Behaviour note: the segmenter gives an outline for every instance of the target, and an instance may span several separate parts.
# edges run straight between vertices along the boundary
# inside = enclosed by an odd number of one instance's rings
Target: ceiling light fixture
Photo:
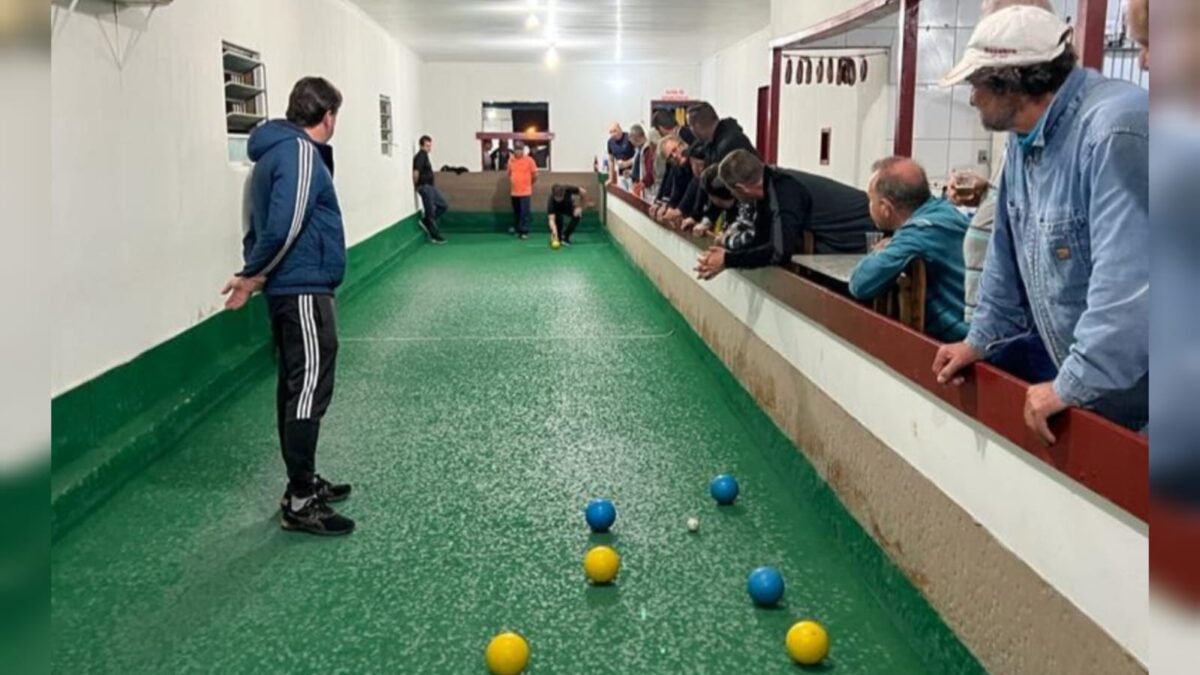
[[[546,52],[544,61],[547,68],[554,69],[558,67],[560,60],[557,48],[552,44]]]
[[[622,61],[622,52],[623,54],[622,43],[623,24],[622,17],[622,4],[621,0],[616,0],[616,29],[614,55],[614,60],[618,62]]]
[[[540,21],[535,13],[530,13],[527,18],[525,24],[526,30],[536,30],[540,25]]]

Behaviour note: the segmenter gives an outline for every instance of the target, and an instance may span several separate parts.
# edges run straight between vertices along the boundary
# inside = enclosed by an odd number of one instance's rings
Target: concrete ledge
[[[616,240],[688,321],[837,492],[847,508],[901,568],[986,668],[995,673],[1145,673],[1145,602],[1124,607],[1131,615],[1125,624],[1111,620],[1105,628],[991,532],[924,473],[884,441],[717,298],[710,287],[699,285],[687,272],[683,257],[694,251],[664,250],[669,244],[653,240],[660,235],[683,241],[658,227],[631,208],[612,199],[607,212],[608,227]],[[1138,525],[1101,512],[1097,518],[1136,544],[1123,554],[1133,559],[1146,554],[1135,546],[1145,535]],[[767,316],[766,298],[748,301],[758,322],[793,321],[800,317]],[[1096,593],[1108,580],[1092,578],[1081,593]],[[1136,589],[1119,589],[1122,601],[1139,596]],[[863,373],[846,373],[847,378],[868,382],[871,377]],[[1073,542],[1046,540],[1044,547],[1071,546]],[[1134,559],[1115,566],[1124,571],[1138,567]],[[1110,608],[1099,606],[1092,609],[1110,619]],[[863,357],[863,370],[880,368]],[[1095,571],[1081,566],[1075,574],[1091,575]],[[992,450],[995,438],[975,450]]]

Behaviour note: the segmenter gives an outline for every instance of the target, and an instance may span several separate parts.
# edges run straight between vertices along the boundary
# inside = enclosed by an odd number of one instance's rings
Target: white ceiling
[[[351,0],[426,61],[513,62],[541,62],[553,40],[562,62],[611,62],[617,57],[617,37],[620,33],[620,60],[628,62],[694,63],[768,25],[770,18],[770,0]],[[525,25],[531,12],[537,15],[539,27],[530,31]],[[558,37],[548,37],[546,29],[552,16]]]

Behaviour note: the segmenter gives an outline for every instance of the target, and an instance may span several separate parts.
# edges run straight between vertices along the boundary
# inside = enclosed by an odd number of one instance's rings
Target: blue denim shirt
[[[1131,84],[1108,79],[1093,71],[1076,69],[1055,97],[1042,128],[1027,149],[1015,140],[1009,143],[996,214],[995,227],[980,286],[980,302],[966,341],[975,349],[989,355],[1000,345],[1037,328],[1060,371],[1054,384],[1056,392],[1066,403],[1102,409],[1105,399],[1122,399],[1121,410],[1105,415],[1129,426],[1145,425],[1149,363],[1149,112],[1147,92]]]

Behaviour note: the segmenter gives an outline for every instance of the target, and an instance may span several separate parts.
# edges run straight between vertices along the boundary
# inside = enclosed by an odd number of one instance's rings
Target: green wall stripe
[[[447,234],[456,233],[483,233],[506,232],[514,225],[514,215],[510,212],[459,212],[451,210],[443,216],[439,224],[441,229]],[[535,207],[531,221],[531,233],[549,233],[546,211],[539,211]],[[580,225],[581,229],[596,228],[601,224],[600,213],[593,211],[586,211]]]
[[[266,302],[259,296],[240,312],[220,312],[130,360],[58,396],[51,400],[52,424],[51,489],[52,537],[56,539],[116,490],[123,482],[162,455],[199,419],[231,394],[271,366]],[[348,249],[347,279],[338,295],[345,303],[389,265],[416,248],[423,240],[415,213]]]

